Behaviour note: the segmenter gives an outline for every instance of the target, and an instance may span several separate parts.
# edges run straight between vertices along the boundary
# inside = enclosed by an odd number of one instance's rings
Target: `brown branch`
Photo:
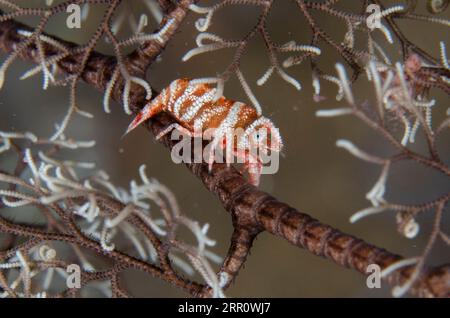
[[[138,74],[144,75],[147,70],[159,54],[159,53],[163,51],[165,45],[168,39],[172,38],[175,33],[186,16],[189,5],[197,2],[197,0],[183,0],[175,7],[168,1],[160,1],[161,6],[166,10],[170,10],[168,14],[166,14],[160,25],[164,25],[171,20],[170,25],[166,30],[164,34],[165,43],[160,43],[157,41],[148,41],[127,56],[127,63],[134,68],[131,68]]]
[[[199,178],[210,192],[217,195],[224,208],[232,215],[235,230],[229,252],[221,270],[234,278],[244,262],[255,236],[261,232],[266,231],[314,254],[329,259],[341,266],[348,267],[365,274],[368,264],[378,264],[382,269],[403,258],[383,249],[367,243],[362,240],[326,225],[306,214],[302,213],[251,185],[246,180],[236,169],[220,164],[215,164],[209,173],[207,164],[187,164],[188,168]],[[425,269],[410,291],[413,295],[444,297],[450,295],[450,263],[437,268]],[[86,67],[81,75],[83,80],[100,91],[104,90],[116,65],[116,58],[93,52],[87,61]],[[138,73],[145,72],[148,66],[162,51],[166,43],[155,45],[152,41],[128,56],[125,63]],[[6,52],[11,52],[26,39],[16,31],[30,28],[15,21],[0,22],[0,48]],[[187,6],[194,1],[185,0],[167,15],[164,21],[174,18],[170,37],[165,37],[167,42],[177,29],[185,16]],[[58,65],[62,71],[68,74],[75,74],[79,69],[79,61],[82,53],[76,53],[59,61]],[[161,114],[148,123],[148,128],[156,135],[175,120],[168,115]],[[408,280],[414,269],[411,265],[395,272],[385,279],[389,284],[398,285]],[[133,88],[130,98],[133,112],[137,112],[147,101],[142,90]],[[159,271],[147,264],[115,251],[118,260],[131,261],[134,265],[159,276]],[[19,56],[24,59],[39,62],[39,49],[30,44]],[[198,289],[199,285],[183,286],[199,296],[207,296],[209,292],[208,288]],[[103,253],[97,242],[84,240],[85,246]],[[55,235],[53,239],[71,242],[76,239],[71,235]],[[57,54],[56,49],[47,44],[43,44],[46,55]],[[28,230],[30,237],[48,237],[39,230]],[[177,143],[165,137],[161,141],[170,149]],[[113,99],[120,101],[122,90],[120,85],[114,92]],[[3,222],[2,228],[14,233],[13,225]],[[74,47],[74,44],[59,40],[70,47]]]
[[[342,232],[318,221],[307,214],[302,213],[251,185],[247,181],[237,170],[232,167],[228,168],[223,164],[214,164],[213,169],[209,173],[207,163],[201,164],[186,164],[192,173],[198,177],[209,191],[217,195],[223,206],[233,217],[235,229],[243,228],[254,233],[265,231],[282,238],[297,246],[305,249],[314,254],[331,260],[341,266],[352,268],[365,275],[367,266],[371,264],[378,264],[382,269],[403,258],[383,249],[367,243],[360,239]],[[450,287],[444,283],[450,281],[450,263],[423,273],[423,278],[410,290],[414,295],[443,297],[450,294]],[[155,135],[175,121],[167,114],[162,114],[150,122],[148,127]],[[233,254],[239,256],[226,261],[230,271],[246,256],[245,244],[239,247],[233,246],[229,249]],[[412,272],[412,268],[408,267],[389,276],[387,282],[394,285],[400,284],[406,281]],[[177,142],[165,137],[162,142],[171,149]],[[248,237],[249,243],[253,240]],[[233,244],[237,243],[232,239]]]

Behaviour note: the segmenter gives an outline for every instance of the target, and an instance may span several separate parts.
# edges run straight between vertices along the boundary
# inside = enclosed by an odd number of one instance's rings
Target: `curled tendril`
[[[445,11],[449,5],[450,4],[450,0],[429,0],[427,3],[427,9],[430,13],[435,14],[441,13]]]

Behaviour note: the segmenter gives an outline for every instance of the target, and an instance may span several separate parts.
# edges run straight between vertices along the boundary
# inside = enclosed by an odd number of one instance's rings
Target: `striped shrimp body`
[[[176,79],[152,101],[144,107],[131,123],[125,133],[128,133],[148,119],[163,111],[170,113],[179,122],[168,126],[157,136],[157,140],[175,128],[189,136],[200,137],[208,130],[212,129],[212,142],[208,161],[210,170],[214,161],[214,150],[219,147],[225,148],[230,140],[234,146],[228,148],[237,158],[241,159],[249,174],[251,184],[258,185],[262,167],[261,160],[249,151],[250,147],[255,147],[266,154],[270,151],[281,152],[282,142],[279,131],[269,119],[258,114],[255,108],[240,102],[229,100],[222,96],[217,99],[217,91],[207,84],[194,82],[188,79]],[[233,139],[229,138],[230,134],[239,129],[242,133],[238,135],[233,134]]]

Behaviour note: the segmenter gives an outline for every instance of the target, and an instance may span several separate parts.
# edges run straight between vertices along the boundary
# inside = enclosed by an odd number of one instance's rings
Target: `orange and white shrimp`
[[[240,129],[244,132],[235,140],[234,134],[232,142],[237,144],[231,148],[232,154],[243,160],[245,167],[249,174],[251,183],[258,185],[263,164],[260,159],[256,157],[248,150],[252,145],[267,154],[270,151],[280,152],[283,145],[278,128],[269,119],[258,114],[255,108],[240,102],[229,100],[222,96],[217,98],[217,90],[207,84],[187,79],[177,79],[161,92],[157,97],[144,107],[127,128],[126,134],[150,118],[163,111],[170,113],[178,122],[167,127],[157,136],[157,140],[175,128],[190,136],[197,137],[202,135],[206,130],[213,129],[211,149],[212,151],[218,147],[226,148],[227,144],[227,134],[234,129]],[[208,162],[211,169],[215,157],[210,154]]]

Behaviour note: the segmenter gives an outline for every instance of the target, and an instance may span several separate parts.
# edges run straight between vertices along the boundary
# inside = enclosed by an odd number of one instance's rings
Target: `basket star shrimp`
[[[255,185],[259,185],[259,179],[263,165],[260,159],[250,152],[250,146],[256,147],[265,154],[269,151],[280,152],[283,145],[279,131],[269,119],[259,114],[255,108],[240,102],[229,100],[222,96],[217,99],[217,90],[207,84],[195,82],[188,79],[176,79],[153,100],[145,106],[130,124],[125,135],[150,118],[163,111],[170,113],[178,121],[165,128],[156,138],[158,139],[174,129],[192,137],[200,137],[206,130],[213,129],[212,140],[208,162],[210,170],[214,161],[214,150],[219,147],[223,149],[227,147],[227,151],[231,150],[232,154],[242,160],[250,178],[250,182]],[[231,131],[240,129],[243,133],[238,136],[234,135],[231,141],[234,146],[227,145],[227,137]]]

